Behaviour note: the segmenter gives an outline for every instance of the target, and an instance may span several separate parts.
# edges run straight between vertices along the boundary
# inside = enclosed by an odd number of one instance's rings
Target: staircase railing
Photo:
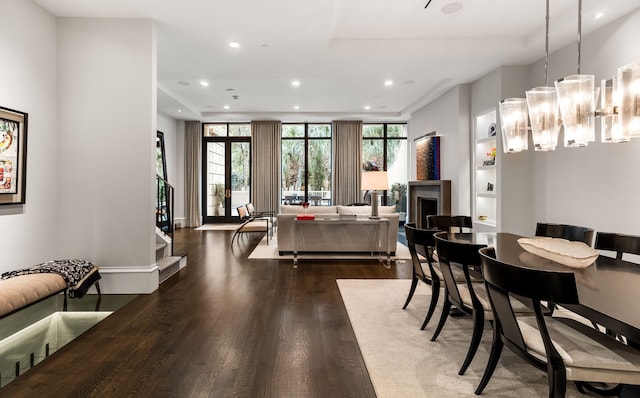
[[[157,175],[156,178],[156,226],[171,238],[171,242],[170,255],[173,255],[174,215],[174,188],[163,178]]]

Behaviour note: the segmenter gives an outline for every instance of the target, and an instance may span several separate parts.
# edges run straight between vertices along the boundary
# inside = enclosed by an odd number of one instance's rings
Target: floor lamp
[[[371,214],[369,218],[374,219],[380,218],[378,212],[378,192],[379,190],[383,191],[389,189],[387,171],[368,171],[362,173],[361,186],[361,190],[366,190],[371,191]]]

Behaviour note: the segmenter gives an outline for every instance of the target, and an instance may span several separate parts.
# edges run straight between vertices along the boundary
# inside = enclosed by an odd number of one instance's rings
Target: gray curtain
[[[251,199],[257,211],[272,211],[276,214],[279,210],[281,156],[281,121],[251,121],[251,152],[252,166]]]
[[[345,205],[360,201],[360,189],[362,154],[362,135],[363,125],[362,121],[333,121],[333,128],[333,196],[335,205]]]
[[[187,121],[185,124],[185,209],[186,227],[197,227],[201,226],[200,199],[200,184],[202,136],[201,123],[198,121]]]

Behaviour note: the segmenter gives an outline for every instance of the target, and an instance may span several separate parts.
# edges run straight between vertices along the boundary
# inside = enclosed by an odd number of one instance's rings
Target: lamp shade
[[[564,147],[580,147],[587,146],[590,141],[595,141],[595,98],[594,75],[571,75],[559,80],[555,82],[564,129]]]
[[[505,153],[509,153],[520,152],[528,149],[527,128],[528,124],[527,105],[525,98],[509,98],[500,102],[499,106],[500,112],[500,120],[503,139],[503,149]]]
[[[555,87],[537,87],[526,92],[527,103],[529,111],[529,115],[531,126],[533,143],[535,151],[548,151],[555,150],[560,129],[559,118],[560,120],[556,91]]]
[[[624,136],[628,138],[640,137],[640,60],[618,69],[618,86],[620,93],[619,119]]]
[[[601,125],[601,142],[606,143],[619,143],[629,141],[629,138],[624,136],[619,120],[619,116],[617,113],[617,106],[620,102],[617,77],[615,75],[612,79],[601,79],[601,109],[602,115],[600,119]]]
[[[388,190],[389,188],[387,172],[385,171],[368,171],[362,173],[361,184],[361,190],[374,190],[372,191],[381,190]]]

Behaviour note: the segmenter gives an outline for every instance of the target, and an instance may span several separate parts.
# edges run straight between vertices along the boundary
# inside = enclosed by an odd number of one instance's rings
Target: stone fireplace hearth
[[[424,180],[422,181],[410,181],[408,185],[409,209],[408,222],[416,223],[417,228],[426,228],[426,218],[428,215],[445,214],[451,214],[451,180]]]

